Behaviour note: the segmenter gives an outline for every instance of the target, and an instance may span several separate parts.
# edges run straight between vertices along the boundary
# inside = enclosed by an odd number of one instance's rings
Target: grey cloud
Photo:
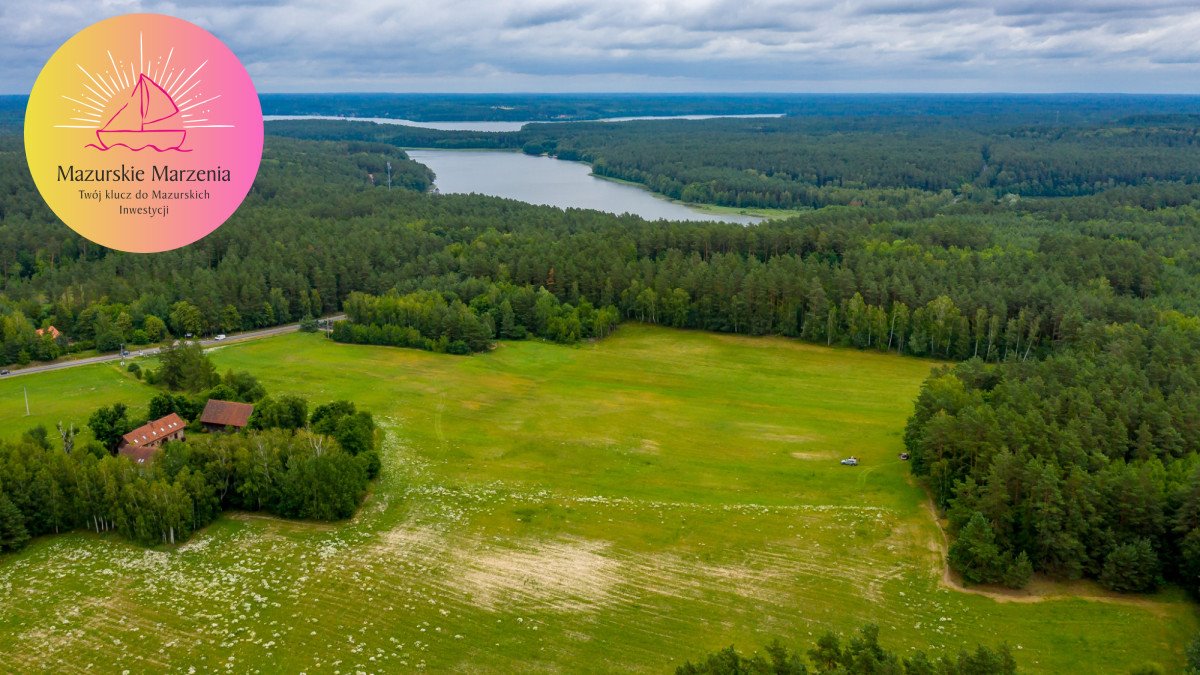
[[[0,54],[7,66],[0,74],[0,91],[27,92],[41,64],[72,33],[105,16],[136,11],[164,12],[193,21],[226,40],[247,66],[262,91],[414,91],[580,90],[1015,91],[1144,91],[1197,92],[1195,36],[1200,29],[1200,10],[1192,0],[1064,0],[1054,3],[1030,0],[851,0],[835,3],[815,0],[343,0],[161,0],[47,1],[0,6]]]
[[[1103,14],[1113,14],[1143,16],[1183,10],[1195,10],[1195,3],[1190,0],[1146,0],[1142,1],[1120,0],[1062,0],[1052,3],[1035,0],[1000,0],[990,5],[998,15]]]
[[[897,15],[943,13],[957,10],[978,8],[976,3],[968,2],[961,0],[878,0],[876,1],[859,3],[855,6],[854,13],[861,16],[880,15]]]
[[[538,7],[528,10],[518,10],[509,15],[504,24],[508,28],[527,28],[538,27],[575,20],[582,18],[586,14],[579,7],[564,3],[558,6]]]

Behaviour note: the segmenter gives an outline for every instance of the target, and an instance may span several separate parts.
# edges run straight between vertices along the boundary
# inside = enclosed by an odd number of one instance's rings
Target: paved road
[[[10,374],[2,377],[8,378],[87,365],[121,360],[127,358],[115,353],[92,357],[70,360],[65,360],[12,370]],[[230,344],[265,338],[298,331],[299,323],[234,334],[230,334],[225,340],[203,339],[199,342],[205,347]],[[135,348],[130,350],[131,357],[156,355],[160,348],[152,348],[139,350]],[[329,320],[338,321],[346,318],[344,314],[323,318]]]

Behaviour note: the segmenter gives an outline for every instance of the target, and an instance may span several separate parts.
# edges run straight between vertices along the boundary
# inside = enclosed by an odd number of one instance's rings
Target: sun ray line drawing
[[[220,98],[219,94],[215,96],[187,107],[181,108],[181,110],[186,111],[192,109],[196,107]]]
[[[80,71],[84,73],[89,79],[99,87],[106,92],[108,98],[112,98],[111,97],[114,93],[110,91],[102,84],[90,73],[79,64],[76,64]]]
[[[125,82],[122,69],[118,67],[112,54],[110,49],[107,52],[114,70],[120,80],[122,88],[128,88],[130,83]]]
[[[209,62],[206,59],[202,64],[195,69],[182,84],[178,85],[179,88],[185,85]],[[179,91],[177,87],[174,91],[167,92],[174,98],[180,95],[175,92]]]
[[[68,124],[53,125],[56,129],[94,129],[98,143],[86,146],[102,151],[123,147],[136,151],[150,146],[160,153],[169,150],[190,151],[181,147],[192,129],[232,129],[234,124],[207,123],[222,121],[207,116],[213,113],[209,104],[223,97],[220,93],[210,96],[199,87],[210,88],[199,74],[210,61],[206,59],[193,69],[183,67],[190,64],[174,61],[174,46],[170,47],[165,59],[152,43],[150,57],[147,58],[144,32],[139,32],[137,66],[132,59],[117,61],[112,49],[104,50],[111,67],[91,72],[81,64],[75,65],[86,77],[80,82],[84,92],[77,99],[62,95],[65,99],[81,108],[66,112]],[[122,52],[129,55],[133,50],[127,47]]]
[[[100,94],[93,89],[85,83],[82,83],[84,87],[99,99],[106,103],[110,101],[110,97],[104,96]]]
[[[180,98],[185,95],[193,89],[203,81],[201,80],[197,80],[190,85],[187,89],[177,96],[173,96],[173,98]]]
[[[82,102],[71,98],[65,95],[62,95],[63,98],[83,106],[91,108],[98,111],[102,113],[103,109]]]
[[[180,71],[173,81],[169,86],[170,87],[165,87],[169,93],[171,88],[175,86],[187,71],[187,69],[185,68],[180,70]]]
[[[160,69],[157,74],[162,75],[167,72],[168,67],[171,59],[173,55],[174,48],[172,46],[169,51],[168,55],[164,63]],[[156,76],[156,82],[158,79]]]

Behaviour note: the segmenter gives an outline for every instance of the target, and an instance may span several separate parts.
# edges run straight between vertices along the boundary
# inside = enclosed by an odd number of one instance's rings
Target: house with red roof
[[[199,421],[208,432],[223,431],[228,428],[243,429],[248,426],[249,421],[255,407],[250,404],[211,399],[207,402]]]

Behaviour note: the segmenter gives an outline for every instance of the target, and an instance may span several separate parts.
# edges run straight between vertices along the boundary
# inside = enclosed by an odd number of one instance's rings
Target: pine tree
[[[11,501],[5,493],[0,492],[0,552],[21,550],[28,542],[30,537],[26,529],[23,515]]]
[[[981,513],[975,512],[949,549],[949,561],[952,567],[961,574],[965,580],[971,583],[994,583],[1000,579],[1004,568],[1001,552],[996,543],[992,527]]]

